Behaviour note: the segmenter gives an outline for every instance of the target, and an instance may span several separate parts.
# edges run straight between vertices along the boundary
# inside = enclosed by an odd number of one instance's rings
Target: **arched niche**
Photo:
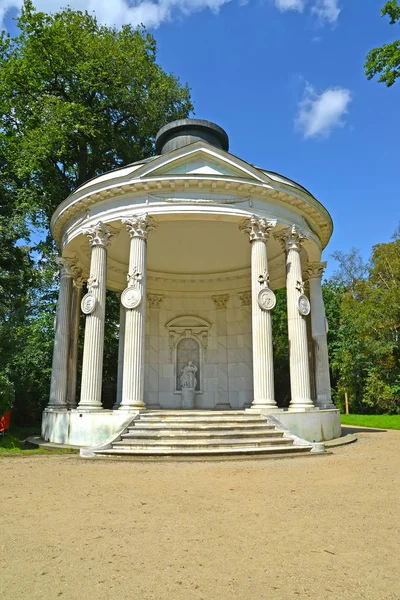
[[[181,393],[181,386],[180,382],[181,370],[190,360],[195,364],[198,369],[196,376],[197,379],[196,392],[201,394],[203,390],[203,369],[208,343],[208,337],[211,324],[203,318],[192,315],[183,315],[173,319],[166,324],[166,328],[168,331],[171,356],[171,361],[174,365],[175,393]]]

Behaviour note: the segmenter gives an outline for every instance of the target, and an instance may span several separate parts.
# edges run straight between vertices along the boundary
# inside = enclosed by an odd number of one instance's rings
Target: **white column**
[[[274,376],[271,310],[274,306],[275,296],[268,286],[269,282],[267,250],[267,242],[272,228],[276,226],[276,221],[254,215],[240,224],[240,229],[249,235],[251,244],[251,271],[252,293],[252,330],[253,364],[254,399],[250,409],[277,410],[274,391]],[[271,301],[260,304],[259,297],[261,290],[265,290],[265,298]]]
[[[103,408],[101,403],[104,337],[105,306],[106,294],[107,260],[107,248],[110,238],[113,234],[109,227],[100,222],[94,227],[86,230],[92,250],[91,255],[90,276],[88,280],[88,292],[82,301],[82,308],[87,315],[86,317],[82,372],[81,393],[79,410],[98,410]]]
[[[145,410],[144,395],[144,372],[145,338],[146,300],[146,249],[148,233],[154,226],[152,219],[146,214],[121,220],[126,225],[130,238],[130,248],[128,280],[128,286],[121,295],[121,301],[126,309],[124,358],[123,373],[122,398],[119,410]]]
[[[125,334],[125,326],[126,310],[122,303],[120,305],[119,335],[118,354],[117,383],[117,387],[116,402],[113,408],[116,410],[118,409],[121,403],[122,399],[122,393],[123,371],[124,352]]]
[[[67,403],[69,409],[76,408],[77,404],[76,399],[77,371],[78,353],[79,328],[81,309],[81,297],[83,282],[81,273],[78,269],[74,269],[74,280],[72,296],[71,323],[68,369]]]
[[[149,346],[148,351],[148,376],[146,377],[148,398],[147,407],[153,409],[160,409],[159,396],[159,382],[160,366],[159,362],[160,330],[160,309],[165,296],[158,294],[147,294],[147,298],[149,305],[149,321],[148,342]]]
[[[310,290],[311,314],[311,327],[314,353],[315,373],[316,397],[316,406],[322,409],[335,409],[331,396],[331,390],[328,349],[326,325],[326,318],[322,290],[322,276],[327,263],[325,262],[308,262],[305,267],[309,282]]]
[[[290,363],[291,400],[289,410],[296,411],[312,410],[314,406],[311,397],[307,334],[307,327],[305,315],[309,313],[309,303],[304,293],[304,284],[302,278],[302,271],[300,254],[302,243],[307,236],[294,225],[278,233],[276,237],[282,242],[286,252],[286,275],[288,328]]]
[[[229,294],[213,295],[212,299],[216,307],[216,328],[218,347],[217,361],[218,377],[218,387],[215,409],[218,410],[229,410],[231,407],[229,400],[228,369],[228,354],[227,331],[227,305],[229,298]]]
[[[47,408],[67,410],[67,394],[68,364],[70,333],[73,271],[72,273],[72,262],[64,258],[58,258],[57,261],[60,272],[60,285],[55,320],[55,333],[49,403]]]

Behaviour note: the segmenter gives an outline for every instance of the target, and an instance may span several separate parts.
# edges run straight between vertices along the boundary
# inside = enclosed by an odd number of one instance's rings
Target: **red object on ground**
[[[11,414],[11,410],[4,415],[4,416],[0,418],[0,434],[5,432],[9,430],[10,426]]]

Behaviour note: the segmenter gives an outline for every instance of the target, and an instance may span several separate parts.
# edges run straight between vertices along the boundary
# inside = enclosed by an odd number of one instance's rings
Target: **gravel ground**
[[[1,459],[0,597],[5,599],[128,600],[231,600],[347,599],[400,600],[400,431],[371,431],[360,433],[358,443],[335,449],[332,455],[290,459],[205,462],[144,462],[83,460],[74,455],[11,457]]]

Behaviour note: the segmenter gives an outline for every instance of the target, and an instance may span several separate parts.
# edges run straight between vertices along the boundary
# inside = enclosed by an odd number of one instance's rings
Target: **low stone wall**
[[[317,410],[319,411],[295,412],[285,412],[274,414],[275,417],[293,433],[299,437],[311,442],[321,442],[330,440],[341,437],[340,410]]]
[[[116,411],[106,410],[87,412],[79,412],[78,410],[60,411],[47,409],[43,412],[41,437],[48,442],[84,447],[95,446],[102,444],[111,436],[118,433],[125,424],[127,425],[134,417],[134,413],[128,413],[121,411]]]

